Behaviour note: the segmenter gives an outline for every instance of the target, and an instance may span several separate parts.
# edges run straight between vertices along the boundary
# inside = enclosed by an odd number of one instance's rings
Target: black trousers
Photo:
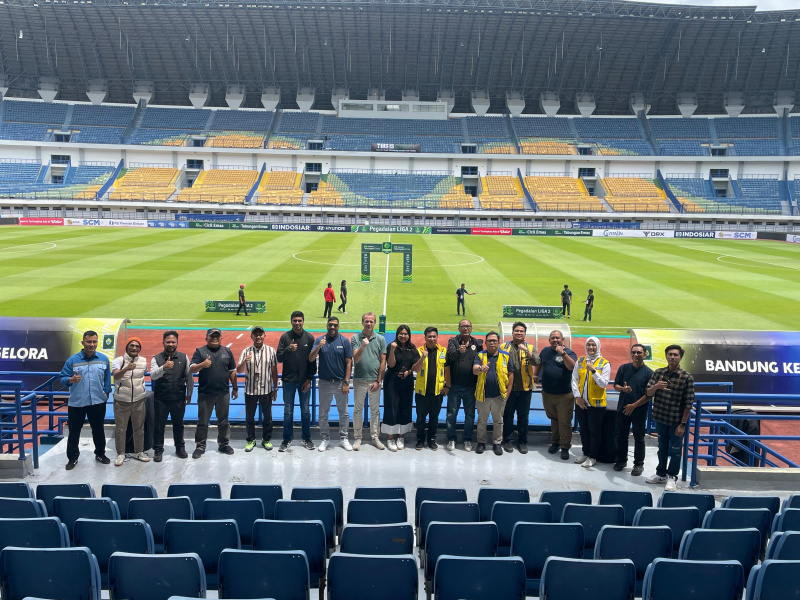
[[[562,313],[565,317],[570,315],[570,303],[564,302],[562,302]]]
[[[333,302],[329,302],[325,301],[325,307],[324,311],[323,318],[327,318],[331,316],[332,316],[332,312]]]
[[[503,441],[507,442],[511,440],[514,429],[514,417],[516,412],[518,435],[518,444],[527,444],[527,438],[532,391],[512,391],[506,403],[503,418]]]
[[[249,316],[247,312],[246,304],[241,302],[240,301],[237,311],[237,316],[239,316],[241,310],[244,310],[245,314],[245,316]]]
[[[340,296],[341,302],[341,303],[337,309],[338,310],[344,311],[345,310],[347,301],[346,298],[341,298]]]
[[[580,429],[580,434],[582,446],[582,453],[590,458],[597,459],[600,451],[602,436],[602,424],[606,411],[606,407],[595,407],[589,406],[585,410],[576,405],[575,409]]]
[[[182,401],[166,403],[157,400],[154,402],[155,412],[154,444],[153,447],[155,452],[164,452],[164,446],[165,430],[168,418],[171,418],[173,433],[174,444],[176,449],[185,447],[184,432],[184,417],[186,404]]]
[[[465,302],[463,298],[457,298],[457,314],[461,315],[463,313],[464,317],[466,315],[465,306]]]
[[[95,456],[105,456],[106,442],[104,428],[104,420],[106,409],[106,403],[78,407],[68,406],[68,424],[69,430],[67,444],[67,457],[69,461],[77,461],[80,454],[79,446],[81,429],[87,418],[91,428],[95,449]]]
[[[426,442],[426,428],[427,430],[427,442],[434,441],[437,433],[439,415],[443,402],[443,395],[434,395],[428,396],[417,393],[415,396],[416,410],[416,421],[417,441]],[[426,426],[426,418],[428,422]]]
[[[263,422],[262,441],[271,441],[273,428],[272,413],[272,403],[270,394],[260,395],[245,394],[246,426],[247,442],[255,441],[255,417],[258,405],[261,408]]]
[[[591,322],[592,311],[592,307],[587,305],[585,308],[583,320]]]
[[[649,405],[645,404],[636,408],[631,415],[625,415],[622,410],[622,406],[618,407],[616,419],[616,445],[617,449],[616,460],[617,463],[626,463],[628,459],[628,443],[629,433],[632,427],[634,440],[634,465],[643,465],[645,457],[645,443],[646,423]]]

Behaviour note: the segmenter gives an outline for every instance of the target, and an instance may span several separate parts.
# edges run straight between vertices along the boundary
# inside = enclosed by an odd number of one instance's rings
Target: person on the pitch
[[[462,283],[460,287],[456,289],[457,303],[457,315],[462,316],[460,315],[466,316],[465,306],[465,302],[464,295],[475,295],[475,293],[471,293],[467,291],[465,287],[465,283]]]
[[[584,317],[581,321],[587,321],[591,322],[594,299],[593,289],[589,289],[587,299],[582,302],[586,305],[585,308]]]
[[[260,406],[262,414],[263,424],[261,446],[267,450],[272,450],[271,438],[273,429],[272,416],[272,402],[276,399],[278,380],[277,359],[275,350],[264,343],[265,331],[258,325],[251,330],[251,339],[253,344],[242,351],[237,367],[237,373],[245,372],[245,391],[246,441],[245,452],[251,452],[254,448],[256,443],[255,436],[255,420],[256,410]]]
[[[628,456],[628,443],[629,433],[632,427],[634,440],[634,461],[631,476],[639,476],[643,473],[645,454],[645,438],[649,399],[645,392],[647,384],[653,374],[652,369],[644,364],[645,347],[640,344],[634,344],[630,350],[631,362],[621,365],[616,374],[614,382],[614,389],[619,392],[619,399],[616,414],[616,429],[617,449],[614,470],[618,472],[624,470],[627,464]]]
[[[150,375],[153,387],[155,420],[154,433],[154,462],[161,462],[163,458],[165,430],[167,419],[171,418],[176,457],[184,459],[189,458],[185,449],[184,432],[184,422],[185,408],[191,401],[194,383],[188,358],[184,353],[178,351],[178,331],[170,330],[163,333],[163,342],[164,351],[152,357],[150,364]]]
[[[564,288],[561,293],[562,309],[562,317],[570,318],[570,310],[572,298],[572,291],[570,290],[568,285],[564,285]]]
[[[244,287],[245,289],[245,284],[240,284],[238,295],[238,307],[236,315],[239,316],[241,310],[244,310],[245,316],[249,316],[247,312],[245,296]]]
[[[337,310],[346,314],[347,292],[346,280],[342,280],[340,286],[340,299],[341,303],[337,309]]]
[[[328,282],[324,292],[325,307],[324,310],[323,318],[330,318],[332,315],[332,309],[333,305],[336,300],[335,293],[332,287],[332,283]]]
[[[600,353],[601,344],[599,339],[595,337],[589,337],[585,344],[586,355],[578,359],[573,369],[572,378],[572,391],[576,404],[576,413],[580,428],[580,434],[582,446],[582,455],[574,460],[575,464],[580,464],[584,467],[589,468],[595,465],[600,451],[603,421],[606,411],[606,388],[609,382],[611,370],[610,364]]]

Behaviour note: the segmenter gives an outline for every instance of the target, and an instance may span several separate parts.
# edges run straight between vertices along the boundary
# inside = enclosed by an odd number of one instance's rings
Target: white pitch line
[[[239,334],[236,339],[241,339],[239,338],[243,337],[244,334]]]
[[[230,343],[226,345],[228,346],[226,347],[230,348],[232,345],[232,343]]]
[[[389,253],[386,258],[386,264],[385,285],[382,315],[386,315],[386,311],[388,292],[389,268],[389,261],[391,254]],[[391,241],[391,235],[390,233],[388,241]]]

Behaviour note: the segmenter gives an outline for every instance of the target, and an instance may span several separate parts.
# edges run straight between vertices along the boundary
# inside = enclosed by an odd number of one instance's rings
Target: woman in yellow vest
[[[582,455],[573,462],[585,467],[591,467],[595,465],[600,449],[602,429],[602,425],[606,410],[606,386],[608,385],[611,371],[611,365],[600,353],[600,340],[595,337],[589,337],[585,344],[586,356],[581,357],[575,364],[572,376],[572,388],[576,403],[576,413],[579,425],[582,445]]]

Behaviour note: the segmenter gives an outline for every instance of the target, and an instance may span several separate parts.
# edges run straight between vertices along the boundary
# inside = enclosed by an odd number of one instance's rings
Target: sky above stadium
[[[758,1],[750,0],[647,0],[650,2],[663,4],[682,5],[723,7],[724,6],[757,6],[757,11],[765,11],[788,10],[800,8],[800,0],[762,0]]]

